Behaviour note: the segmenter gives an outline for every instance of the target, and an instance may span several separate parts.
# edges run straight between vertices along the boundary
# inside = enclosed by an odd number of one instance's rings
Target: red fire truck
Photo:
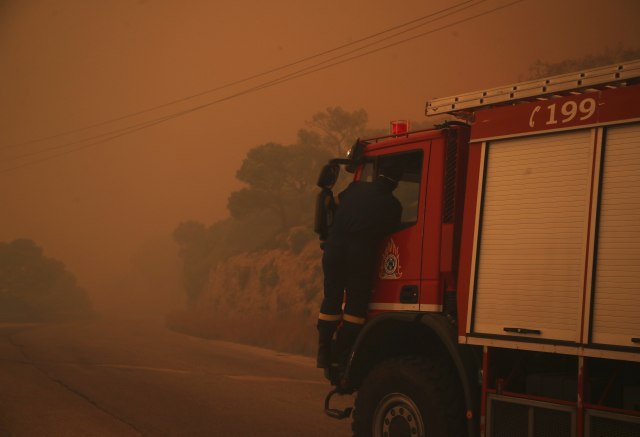
[[[353,348],[343,377],[325,400],[325,411],[334,418],[349,417],[352,409],[331,409],[332,395],[356,393],[352,427],[356,436],[640,437],[640,60],[427,102],[426,115],[449,114],[458,118],[429,130],[393,134],[356,143],[347,159],[337,159],[329,166],[344,164],[356,180],[373,180],[379,167],[390,160],[403,166],[405,175],[394,193],[403,205],[402,227],[382,243],[368,320]]]

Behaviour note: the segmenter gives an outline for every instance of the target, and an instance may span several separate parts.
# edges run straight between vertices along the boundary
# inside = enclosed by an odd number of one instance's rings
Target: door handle
[[[505,327],[502,329],[506,332],[510,333],[527,334],[535,334],[540,335],[542,330],[517,327]]]
[[[418,294],[419,296],[418,290],[419,290],[417,285],[406,285],[401,288],[400,293],[400,302],[402,303],[413,304],[418,303]]]

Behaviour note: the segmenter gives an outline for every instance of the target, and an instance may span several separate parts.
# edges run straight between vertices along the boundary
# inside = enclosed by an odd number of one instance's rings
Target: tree
[[[546,77],[609,65],[617,63],[640,58],[640,48],[626,48],[619,44],[616,48],[606,48],[603,52],[594,54],[589,54],[579,58],[567,59],[557,62],[550,62],[537,59],[529,68],[529,72],[525,80],[533,80],[539,78]]]
[[[194,221],[181,222],[173,233],[174,240],[179,244],[183,267],[182,275],[184,287],[191,302],[195,301],[205,287],[211,271],[218,261],[236,253],[274,247],[288,247],[287,232],[297,226],[310,228],[313,214],[317,178],[321,168],[331,157],[342,156],[348,147],[364,132],[368,117],[363,109],[349,112],[339,107],[329,107],[326,111],[315,114],[308,123],[311,129],[299,129],[296,144],[288,145],[270,142],[259,145],[250,150],[236,173],[236,178],[245,183],[245,187],[230,194],[227,205],[231,217],[209,227]]]
[[[285,146],[275,143],[267,143],[251,149],[236,174],[237,178],[246,183],[247,187],[232,193],[228,201],[228,209],[234,219],[242,219],[252,214],[268,211],[277,217],[283,230],[302,223],[311,216],[312,201],[316,178],[322,165],[328,161],[328,154],[314,146],[312,142]]]
[[[181,222],[173,233],[174,240],[178,243],[180,252],[179,253],[183,261],[182,279],[184,288],[191,303],[196,300],[203,290],[207,280],[209,271],[211,264],[208,259],[208,255],[210,252],[210,246],[208,240],[208,233],[204,224],[194,221]]]
[[[321,132],[320,141],[320,145],[328,151],[332,156],[339,157],[343,157],[351,145],[365,132],[368,121],[368,114],[364,109],[360,109],[350,112],[345,110],[339,106],[334,107],[329,107],[323,112],[319,112],[313,115],[311,121],[307,122],[309,126],[318,130]],[[312,135],[303,129],[298,135],[302,139],[308,138]]]
[[[257,213],[269,212],[279,220],[281,231],[310,221],[312,215],[316,179],[321,167],[332,157],[344,156],[347,149],[355,140],[365,132],[368,116],[364,108],[349,112],[338,106],[328,108],[324,111],[314,114],[308,124],[312,129],[299,129],[297,143],[288,146],[271,142],[260,145],[250,150],[235,176],[248,185],[244,188],[231,194],[228,200],[228,208],[233,218],[242,219]]]
[[[9,243],[0,243],[0,306],[7,316],[35,319],[64,318],[86,314],[89,310],[90,306],[86,291],[77,285],[74,275],[67,270],[62,262],[44,256],[42,248],[30,239],[17,239]]]

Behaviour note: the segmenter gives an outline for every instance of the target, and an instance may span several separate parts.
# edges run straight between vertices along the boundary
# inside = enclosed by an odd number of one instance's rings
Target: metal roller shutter
[[[487,159],[482,203],[480,239],[477,254],[477,262],[473,332],[485,334],[517,335],[503,328],[522,328],[540,331],[534,338],[578,341],[584,280],[587,226],[591,182],[593,143],[589,129],[579,131],[495,142],[487,146]]]
[[[604,159],[602,172],[597,243],[595,277],[593,295],[593,318],[592,341],[596,343],[629,346],[640,345],[632,342],[632,338],[640,338],[640,123],[631,125],[609,128],[605,136]]]

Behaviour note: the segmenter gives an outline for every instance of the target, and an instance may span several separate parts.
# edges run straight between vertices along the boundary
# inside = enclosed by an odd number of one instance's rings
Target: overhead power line
[[[265,85],[270,86],[290,77],[296,76],[302,72],[309,71],[323,64],[331,62],[351,54],[404,34],[419,28],[483,3],[488,0],[479,0],[475,4],[466,6],[458,10],[450,11],[455,8],[470,2],[461,3],[454,7],[447,8],[420,18],[371,35],[354,42],[317,54],[272,70],[271,71],[281,70],[287,67],[301,63],[305,60],[309,60],[370,39],[406,26],[429,17],[437,15],[441,16],[361,46],[311,65],[249,89],[251,91],[263,89]],[[11,157],[5,160],[17,160],[53,151],[62,149],[89,141],[96,140],[126,131],[138,126],[147,126],[148,120],[128,127],[122,128],[73,141]],[[135,115],[187,100],[230,86],[228,84],[165,104],[140,112],[120,117],[111,121],[120,120]],[[217,100],[211,103],[219,103],[229,99],[225,98],[219,101]],[[245,92],[231,95],[235,97],[246,94]],[[250,79],[243,79],[232,84],[243,82]],[[262,73],[253,77],[262,76],[268,73]],[[110,123],[104,122],[99,125]],[[87,127],[80,130],[87,130]],[[62,133],[55,136],[62,136]]]
[[[397,45],[413,40],[417,39],[436,32],[471,20],[497,11],[512,6],[526,0],[516,0],[509,3],[505,4],[475,15],[465,18],[432,30],[415,35],[411,37],[388,44],[342,60],[316,68],[315,67],[320,64],[300,70],[297,72],[287,75],[280,79],[275,80],[267,86],[272,86],[284,82],[308,75],[346,62],[366,56]],[[331,59],[336,59],[345,55],[341,55]],[[349,54],[358,50],[353,50]],[[312,68],[313,68],[311,71],[306,71]]]
[[[109,124],[166,107],[180,103],[218,91],[256,79],[270,74],[346,48],[385,34],[441,14],[469,3],[471,3],[475,0],[466,0],[454,5],[389,28],[369,35],[348,43],[317,53],[277,67],[236,80],[196,93],[177,99],[154,106],[96,123],[83,127],[57,133],[52,135],[12,144],[0,146],[0,149],[12,148],[45,141],[103,126]],[[421,26],[430,23],[425,23],[420,25]],[[487,0],[480,0],[480,3]]]
[[[60,153],[35,160],[2,170],[5,172],[66,155],[120,137],[208,107],[231,99],[290,81],[356,59],[436,32],[489,14],[514,5],[525,0],[516,0],[482,12],[412,36],[344,59],[338,59],[363,49],[395,37],[404,32],[380,40],[375,43],[370,43],[357,49],[338,55],[318,63],[242,91],[184,110],[117,130],[89,138],[98,140]],[[481,0],[480,2],[462,9],[463,10],[481,3],[487,0]],[[69,147],[69,143],[59,147]],[[87,141],[87,138],[79,142]],[[337,61],[329,64],[333,60]]]

